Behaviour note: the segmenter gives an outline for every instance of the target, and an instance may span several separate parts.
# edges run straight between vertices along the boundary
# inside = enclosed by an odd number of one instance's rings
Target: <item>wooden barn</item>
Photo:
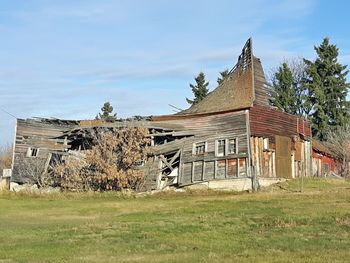
[[[111,123],[101,123],[81,121],[69,121],[53,119],[40,119],[18,120],[14,153],[13,173],[12,181],[27,182],[31,179],[24,174],[22,166],[35,158],[41,159],[43,169],[47,169],[53,157],[69,155],[81,151],[86,133],[98,127],[115,128],[131,125],[142,126],[148,128],[156,150],[154,156],[145,161],[142,168],[146,177],[144,190],[161,189],[170,185],[178,186],[201,185],[205,187],[247,189],[281,178],[291,178],[311,175],[312,165],[311,131],[309,123],[301,118],[280,111],[270,106],[268,102],[269,92],[260,59],[253,55],[252,42],[250,38],[244,46],[236,64],[226,79],[203,100],[188,109],[172,115],[155,116]]]

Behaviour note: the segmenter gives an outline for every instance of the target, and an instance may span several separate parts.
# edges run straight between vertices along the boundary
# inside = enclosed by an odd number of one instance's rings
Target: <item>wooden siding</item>
[[[181,148],[182,154],[181,159],[182,173],[179,184],[183,184],[214,179],[224,179],[229,177],[226,160],[230,159],[247,158],[249,150],[248,140],[247,121],[246,111],[233,112],[206,116],[200,117],[182,118],[165,121],[162,123],[182,126],[184,130],[191,132],[194,136],[176,141],[179,148]],[[238,151],[233,154],[227,154],[223,156],[216,156],[216,141],[220,139],[237,139]],[[203,154],[195,155],[193,152],[194,143],[206,142],[206,152]],[[167,144],[158,146],[164,151],[167,147]],[[172,141],[170,144],[174,144]]]
[[[309,123],[293,115],[288,114],[275,109],[269,106],[255,105],[249,110],[250,121],[249,119],[250,125],[251,135],[261,137],[268,137],[274,143],[274,136],[276,135],[292,137],[297,136],[301,134],[310,139],[311,135],[310,127]],[[298,124],[303,123],[303,127],[301,130]]]
[[[30,176],[25,173],[26,169],[26,165],[40,165],[44,169],[45,164],[51,153],[55,152],[64,153],[69,147],[64,139],[60,138],[65,132],[78,126],[76,122],[63,121],[51,122],[47,120],[43,121],[39,119],[26,119],[28,120],[18,119],[16,126],[15,144],[14,151],[14,159],[12,176],[11,180],[17,182],[23,183],[30,182],[31,180]],[[35,157],[28,157],[27,152],[30,147],[38,149],[38,155]]]

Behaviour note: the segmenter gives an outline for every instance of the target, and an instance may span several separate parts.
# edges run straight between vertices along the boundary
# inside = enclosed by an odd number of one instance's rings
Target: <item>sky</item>
[[[138,115],[157,115],[174,113],[171,104],[183,109],[189,107],[184,97],[193,98],[188,84],[194,82],[194,77],[201,71],[205,72],[211,90],[216,87],[216,80],[220,71],[233,67],[244,44],[250,36],[253,40],[254,55],[261,58],[266,75],[283,60],[296,57],[315,58],[314,46],[319,45],[326,35],[340,49],[339,62],[350,65],[350,23],[348,19],[350,1],[302,0],[254,0],[250,1],[222,0],[202,1],[120,0],[0,0],[0,145],[12,144],[16,118],[45,117],[55,117],[65,119],[90,119],[96,116],[105,101],[110,101],[120,118]]]

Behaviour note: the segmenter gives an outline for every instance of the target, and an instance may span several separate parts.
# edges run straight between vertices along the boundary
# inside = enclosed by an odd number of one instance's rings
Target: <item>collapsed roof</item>
[[[187,115],[223,112],[242,109],[251,107],[255,104],[265,105],[268,106],[268,88],[261,63],[259,58],[257,58],[253,55],[252,40],[248,39],[244,46],[236,64],[230,72],[228,77],[214,90],[206,97],[203,100],[187,109],[176,114],[177,115]]]

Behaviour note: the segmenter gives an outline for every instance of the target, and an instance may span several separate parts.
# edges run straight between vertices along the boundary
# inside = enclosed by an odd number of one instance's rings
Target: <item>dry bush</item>
[[[46,187],[52,184],[52,179],[50,175],[44,169],[46,160],[41,158],[33,157],[35,158],[29,158],[22,156],[20,164],[20,165],[17,166],[18,173],[30,180],[27,182],[33,183],[38,185],[38,187]]]
[[[84,169],[87,165],[84,160],[78,160],[74,158],[66,158],[65,162],[54,164],[52,171],[54,184],[58,184],[63,190],[69,190],[80,191],[89,190],[88,180],[86,177],[86,173],[83,173]]]
[[[350,154],[350,125],[345,125],[347,126],[339,127],[333,131],[328,133],[327,138],[326,145],[342,162],[341,168],[341,172],[342,176],[349,176],[350,172],[349,170]]]
[[[2,146],[4,147],[0,147],[0,176],[1,178],[3,169],[9,169],[11,168],[12,160],[12,147],[8,146]]]
[[[119,190],[127,188],[135,189],[143,181],[143,173],[135,168],[135,163],[141,160],[145,160],[151,152],[149,134],[147,128],[137,127],[128,127],[122,129],[111,131],[105,131],[101,130],[94,133],[92,141],[93,145],[91,150],[87,150],[83,159],[68,158],[64,163],[57,165],[53,168],[54,175],[63,189],[70,190],[97,190],[101,191],[110,190]]]

